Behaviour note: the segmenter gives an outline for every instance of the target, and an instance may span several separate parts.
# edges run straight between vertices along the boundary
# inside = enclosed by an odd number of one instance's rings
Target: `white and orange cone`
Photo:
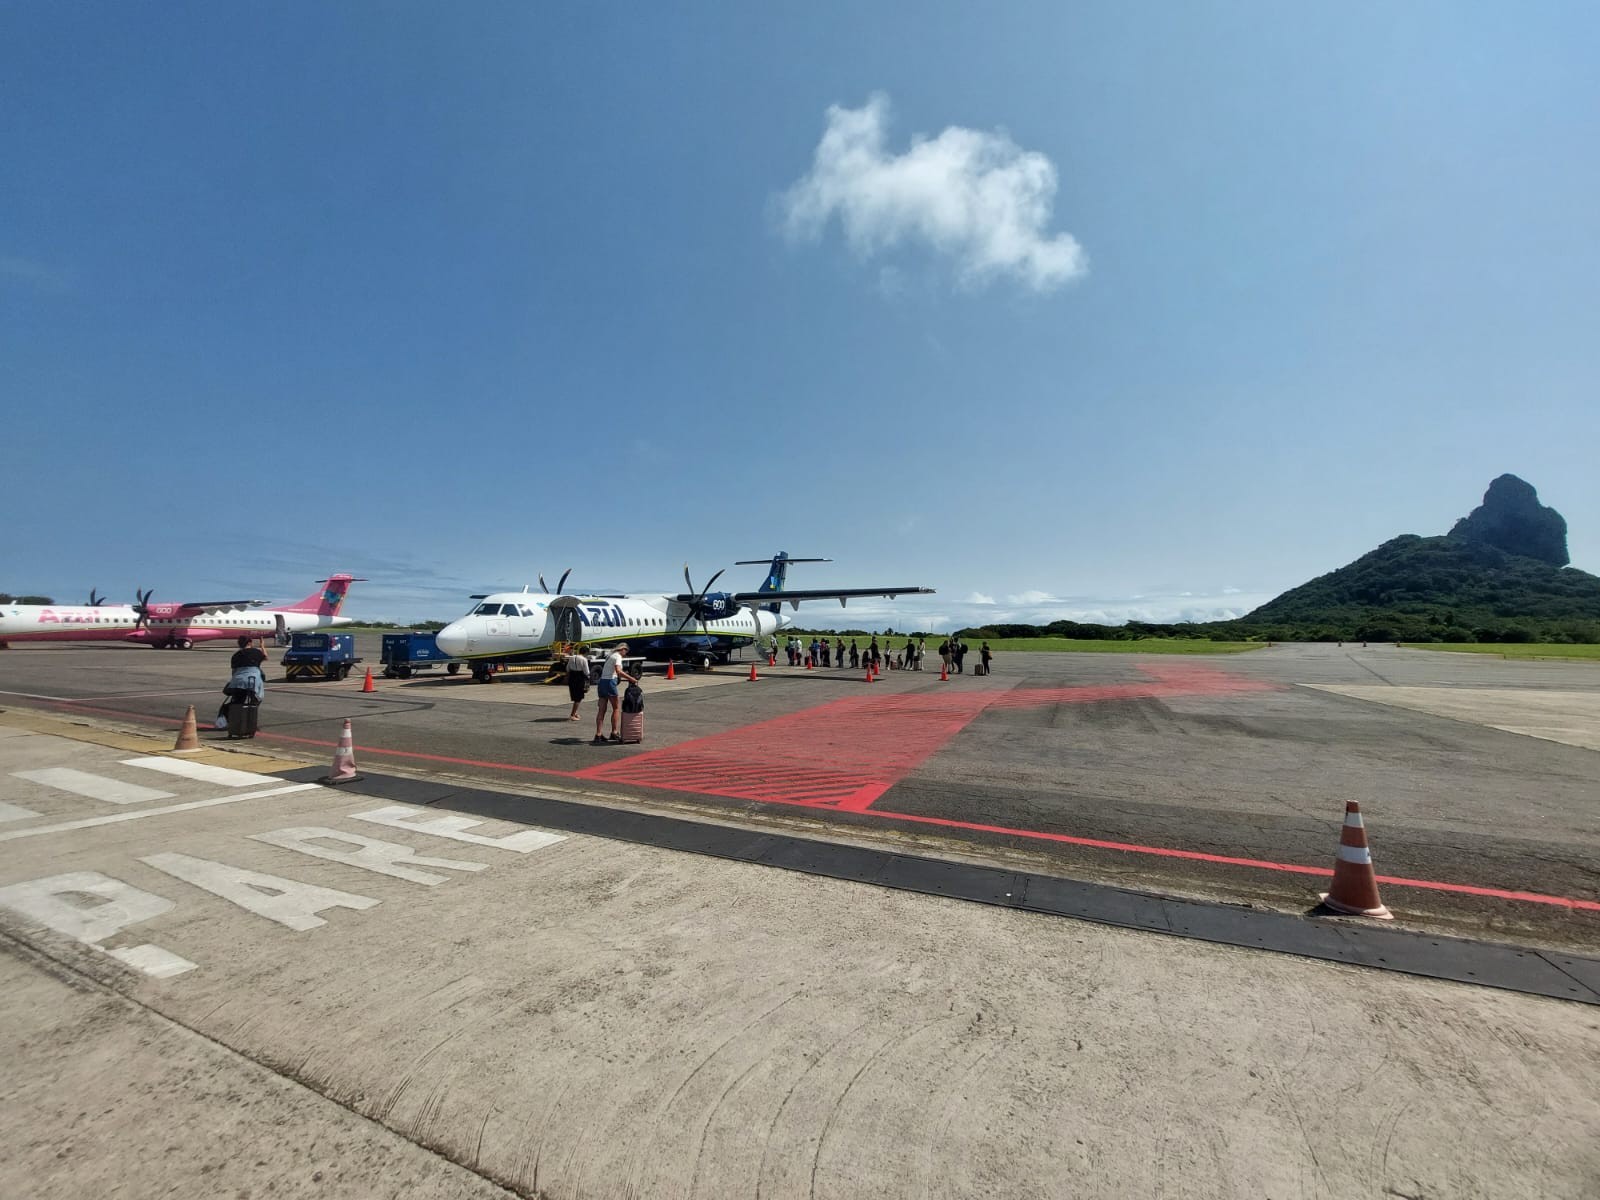
[[[668,668],[664,678],[668,681],[675,681],[676,678],[674,666],[674,662],[669,660]]]
[[[1348,801],[1330,891],[1321,897],[1324,906],[1337,913],[1389,920],[1394,917],[1380,900],[1372,859],[1358,802]]]
[[[195,708],[191,705],[187,709],[174,748],[175,753],[185,753],[196,752],[202,749],[198,737]]]
[[[318,780],[323,785],[341,784],[358,780],[362,777],[357,773],[353,749],[353,738],[351,722],[347,717],[344,724],[339,743],[334,756],[331,774]]]
[[[757,665],[753,660],[750,667],[750,672],[748,677],[748,681],[758,681]]]
[[[365,675],[365,679],[361,690],[364,693],[370,693],[376,691],[373,678],[372,671],[368,668]]]

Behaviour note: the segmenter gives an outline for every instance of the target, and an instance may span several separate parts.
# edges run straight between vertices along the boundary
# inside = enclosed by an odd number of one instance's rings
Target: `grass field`
[[[1551,659],[1600,662],[1600,645],[1590,644],[1465,643],[1403,643],[1410,648],[1437,651],[1494,655],[1507,659]]]

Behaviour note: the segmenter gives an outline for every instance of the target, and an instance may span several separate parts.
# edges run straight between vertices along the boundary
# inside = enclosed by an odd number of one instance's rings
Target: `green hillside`
[[[1264,631],[1285,638],[1334,636],[1379,640],[1600,642],[1600,576],[1505,551],[1488,543],[1451,536],[1425,537],[1403,534],[1348,565],[1296,587],[1230,625]]]

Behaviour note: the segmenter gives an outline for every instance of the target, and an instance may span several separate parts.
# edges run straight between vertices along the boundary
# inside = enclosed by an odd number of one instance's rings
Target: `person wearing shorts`
[[[569,720],[577,722],[580,718],[579,710],[587,690],[589,665],[587,656],[582,653],[577,643],[571,643],[565,662],[566,680],[572,705]]]
[[[620,743],[620,704],[619,681],[634,683],[638,680],[626,672],[622,664],[629,644],[625,642],[618,644],[607,657],[598,687],[598,706],[594,739],[592,744],[604,744],[607,740],[603,733],[605,715],[609,706],[611,714],[611,732],[609,740]]]

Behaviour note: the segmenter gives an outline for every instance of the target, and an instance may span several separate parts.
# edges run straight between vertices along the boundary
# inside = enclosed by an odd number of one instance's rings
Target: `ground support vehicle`
[[[286,680],[342,679],[348,676],[353,665],[363,660],[356,656],[353,634],[295,633],[282,661]]]
[[[380,661],[384,668],[383,675],[387,678],[410,678],[414,672],[431,669],[442,664],[450,675],[455,675],[461,670],[462,662],[439,650],[434,632],[409,632],[383,635]]]

